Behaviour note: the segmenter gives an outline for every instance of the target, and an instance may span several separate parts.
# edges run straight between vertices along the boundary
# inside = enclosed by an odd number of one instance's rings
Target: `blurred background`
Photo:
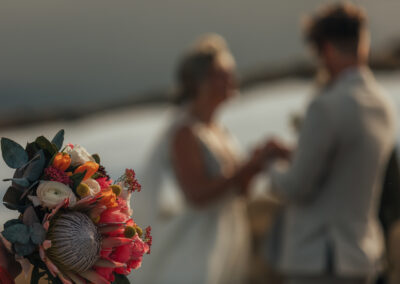
[[[205,0],[201,1],[171,0],[158,1],[150,0],[94,0],[76,1],[46,0],[0,0],[0,136],[10,138],[24,145],[42,134],[51,138],[60,128],[66,129],[66,142],[83,144],[91,153],[99,153],[112,176],[116,177],[126,168],[134,168],[140,179],[148,153],[172,115],[173,109],[168,103],[168,96],[174,89],[176,63],[187,46],[200,35],[210,32],[218,33],[226,39],[237,61],[239,76],[242,84],[241,95],[230,102],[220,114],[220,119],[238,139],[246,151],[268,136],[276,135],[293,142],[296,134],[291,125],[293,115],[303,112],[309,98],[314,93],[313,68],[310,55],[301,37],[301,18],[322,4],[333,1],[309,0]],[[354,2],[363,6],[368,12],[372,37],[371,64],[379,80],[394,100],[400,111],[400,31],[398,21],[400,2],[396,0],[362,0]],[[0,160],[0,179],[9,178],[13,172]],[[0,224],[14,215],[0,204]],[[1,186],[1,199],[8,185],[5,181]]]
[[[176,0],[158,1],[148,0],[144,1],[118,0],[112,3],[105,0],[69,1],[52,1],[48,0],[26,1],[2,0],[0,12],[1,59],[0,82],[0,124],[4,126],[56,118],[74,118],[99,110],[142,102],[155,102],[165,100],[165,93],[173,86],[176,61],[184,48],[198,36],[207,32],[217,32],[227,39],[237,61],[240,75],[245,82],[281,75],[306,70],[308,55],[302,41],[299,22],[302,16],[327,1],[315,0],[290,1],[258,0],[241,1],[237,0],[214,0],[192,1]],[[355,2],[363,5],[369,13],[372,36],[374,63],[380,67],[384,64],[395,65],[388,57],[399,55],[400,38],[397,19],[400,8],[400,3],[395,0],[363,0]]]

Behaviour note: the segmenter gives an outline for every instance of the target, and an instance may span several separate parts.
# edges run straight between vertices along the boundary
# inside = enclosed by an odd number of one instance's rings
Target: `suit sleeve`
[[[293,158],[291,165],[284,168],[273,165],[270,172],[273,193],[287,200],[299,201],[309,199],[318,194],[318,190],[325,177],[329,170],[329,166],[335,142],[333,123],[329,120],[325,105],[317,98],[309,107],[300,133],[298,148]]]

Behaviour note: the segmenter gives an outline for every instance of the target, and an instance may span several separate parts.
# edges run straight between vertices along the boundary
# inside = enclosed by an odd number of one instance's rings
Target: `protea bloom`
[[[114,280],[114,272],[127,275],[131,270],[140,267],[143,255],[149,252],[149,245],[139,237],[140,230],[125,210],[126,199],[113,197],[118,201],[111,203],[100,202],[104,194],[100,193],[96,196],[82,199],[73,207],[68,207],[68,198],[44,218],[43,226],[47,232],[46,239],[40,247],[40,256],[54,277],[58,276],[63,283],[85,283],[108,284]],[[107,197],[113,194],[106,189]]]
[[[46,254],[53,262],[59,268],[63,270],[77,272],[83,272],[91,268],[99,258],[101,243],[101,235],[92,221],[86,214],[76,211],[64,213],[52,219],[46,238],[51,241],[51,247],[47,249]]]

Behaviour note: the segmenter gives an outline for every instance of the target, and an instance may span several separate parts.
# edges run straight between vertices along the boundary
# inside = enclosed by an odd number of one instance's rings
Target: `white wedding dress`
[[[134,195],[133,206],[135,219],[141,225],[148,224],[152,225],[153,243],[150,255],[146,255],[141,268],[132,272],[129,278],[134,284],[239,284],[243,282],[247,268],[249,252],[249,231],[244,200],[237,195],[229,194],[206,208],[200,209],[193,208],[185,199],[176,181],[170,157],[170,141],[178,127],[185,125],[190,126],[202,147],[207,170],[210,175],[221,175],[223,163],[215,147],[216,138],[203,124],[193,121],[187,114],[181,113],[154,149],[149,162],[143,184],[143,189],[141,193]],[[227,141],[218,141],[234,155],[238,156],[238,152],[235,147],[232,139],[227,135]]]

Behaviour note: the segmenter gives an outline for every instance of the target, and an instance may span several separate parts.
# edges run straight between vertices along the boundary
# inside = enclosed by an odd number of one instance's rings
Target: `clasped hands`
[[[275,138],[267,140],[265,144],[255,148],[248,163],[253,165],[255,170],[259,171],[266,168],[269,164],[275,160],[279,159],[290,160],[292,153],[292,149],[281,141]]]
[[[270,164],[274,161],[278,159],[290,160],[292,153],[292,149],[277,139],[274,138],[267,140],[267,142],[255,148],[249,158],[247,162],[243,164],[241,172],[238,176],[242,185],[242,188],[246,189],[246,192],[248,188],[247,184],[248,185],[254,176],[263,170],[266,170]]]

